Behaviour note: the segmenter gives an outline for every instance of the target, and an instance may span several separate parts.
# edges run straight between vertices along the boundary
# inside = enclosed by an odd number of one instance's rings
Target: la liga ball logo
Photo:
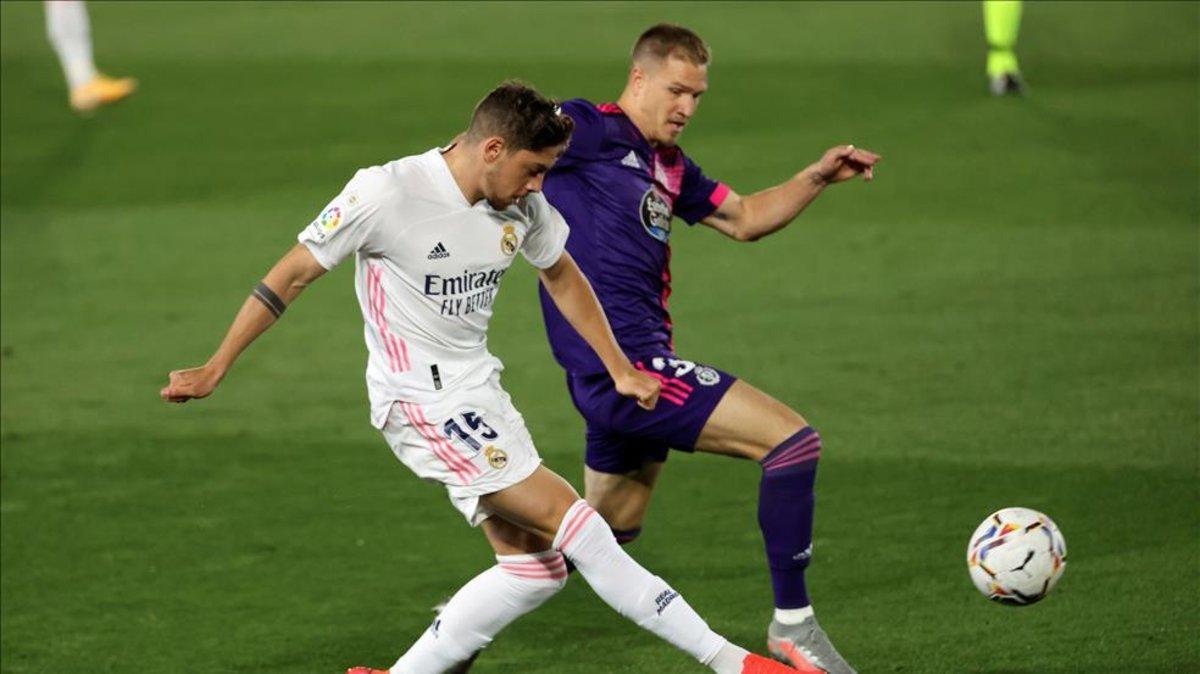
[[[336,206],[332,206],[321,213],[318,219],[321,228],[328,232],[336,228],[341,224],[342,218],[342,213],[340,208]]]

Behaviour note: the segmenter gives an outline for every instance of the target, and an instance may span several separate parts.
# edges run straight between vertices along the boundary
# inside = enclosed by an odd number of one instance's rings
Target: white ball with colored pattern
[[[1059,580],[1065,568],[1067,553],[1065,540],[1055,523],[1045,514],[1027,508],[1013,507],[997,511],[983,521],[970,538],[967,550],[967,560],[970,576],[978,590],[990,599],[1007,605],[1020,606],[1032,604],[1044,598]]]

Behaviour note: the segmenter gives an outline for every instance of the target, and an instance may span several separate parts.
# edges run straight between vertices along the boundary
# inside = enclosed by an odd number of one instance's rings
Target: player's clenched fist
[[[827,150],[819,161],[812,168],[819,179],[825,183],[834,183],[847,180],[857,175],[862,174],[865,180],[870,181],[873,177],[873,166],[882,159],[878,154],[850,145],[842,145]]]
[[[211,394],[221,380],[221,374],[206,364],[205,366],[170,372],[168,385],[161,389],[160,394],[164,401],[182,403],[195,398],[204,398]]]
[[[617,392],[624,396],[636,399],[640,407],[649,410],[655,409],[659,395],[661,384],[659,380],[641,371],[631,369],[618,377],[614,378],[614,382]]]

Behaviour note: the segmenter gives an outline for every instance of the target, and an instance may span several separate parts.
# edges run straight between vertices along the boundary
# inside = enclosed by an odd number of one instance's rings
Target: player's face
[[[484,194],[490,205],[497,210],[502,210],[532,192],[541,191],[546,174],[566,149],[566,144],[535,151],[523,149],[514,152],[502,151],[489,163],[484,175]]]
[[[641,74],[640,91],[638,98],[641,116],[651,127],[643,131],[652,144],[670,146],[674,144],[696,111],[701,97],[708,87],[706,65],[697,65],[685,59],[670,57],[663,62],[649,65]]]

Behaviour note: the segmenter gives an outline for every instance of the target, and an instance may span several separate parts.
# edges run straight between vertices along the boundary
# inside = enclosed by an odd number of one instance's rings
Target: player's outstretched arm
[[[714,213],[703,220],[705,224],[738,241],[753,241],[782,229],[798,216],[823,190],[827,185],[847,180],[861,174],[867,182],[873,179],[873,167],[882,158],[875,153],[848,145],[831,148],[821,158],[786,182],[744,197],[732,191]]]
[[[556,263],[539,271],[540,280],[561,312],[597,354],[610,374],[619,393],[636,399],[641,407],[652,410],[657,402],[660,386],[658,380],[634,368],[617,343],[606,317],[590,283],[580,270],[569,253],[564,251]]]
[[[326,271],[303,244],[297,244],[277,262],[247,299],[234,319],[221,344],[211,358],[202,366],[169,372],[169,383],[160,392],[160,397],[169,402],[182,403],[194,398],[203,398],[212,393],[242,351],[277,320],[287,306],[312,282]]]

